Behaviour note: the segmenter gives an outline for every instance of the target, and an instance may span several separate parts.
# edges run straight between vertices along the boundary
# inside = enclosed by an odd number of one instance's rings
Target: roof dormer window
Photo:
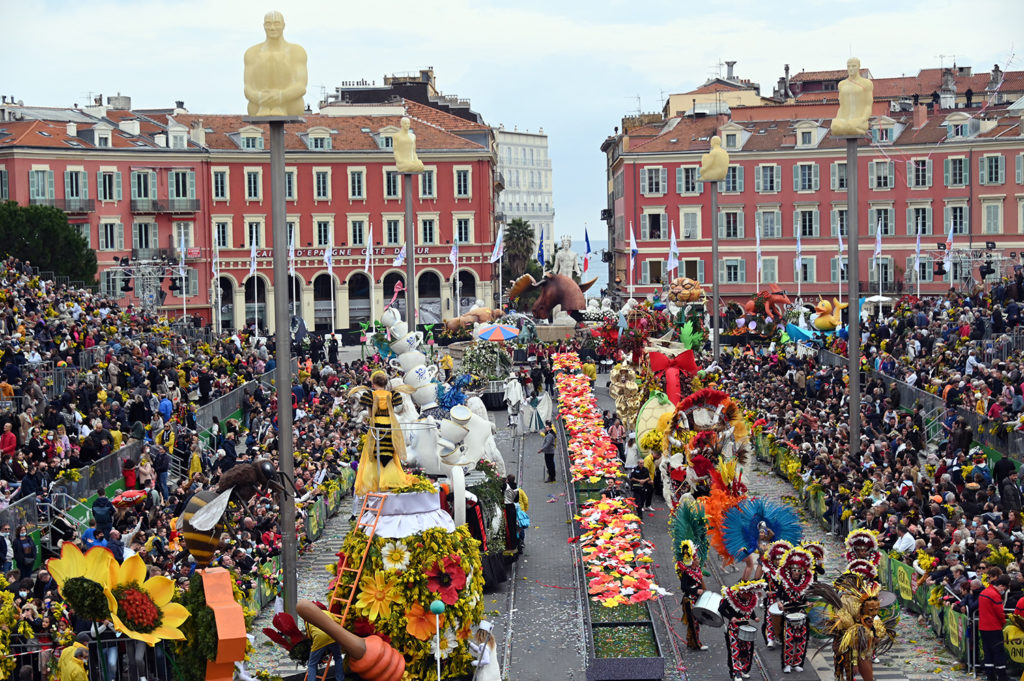
[[[109,132],[107,133],[101,133],[97,135],[96,144],[97,147],[111,147],[111,137]]]
[[[171,134],[171,148],[178,149],[185,149],[187,146],[187,139],[186,135],[182,134]]]
[[[242,138],[242,148],[252,150],[263,149],[263,141],[262,136],[248,135],[244,135]]]
[[[328,150],[332,149],[331,131],[325,127],[317,127],[310,129],[306,135],[307,148],[311,150]]]
[[[736,149],[738,145],[737,137],[738,138],[737,133],[726,133],[725,138],[726,143],[725,145],[727,149]]]
[[[895,121],[887,116],[881,116],[873,121],[871,127],[871,132],[873,143],[881,145],[888,145],[893,143],[895,136]]]

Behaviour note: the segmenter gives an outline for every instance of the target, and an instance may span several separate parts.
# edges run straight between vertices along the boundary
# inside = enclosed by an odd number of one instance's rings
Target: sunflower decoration
[[[390,581],[384,572],[377,571],[362,578],[359,584],[359,595],[355,604],[358,611],[366,615],[371,623],[381,617],[387,618],[391,613],[391,607],[400,597],[396,583]]]
[[[130,637],[152,646],[161,640],[182,640],[184,635],[178,627],[189,617],[189,611],[180,604],[171,602],[174,592],[174,582],[168,578],[161,576],[147,577],[147,568],[140,555],[132,555],[120,565],[111,560],[109,582],[104,591],[111,618],[117,630]]]
[[[69,542],[62,544],[60,558],[52,558],[47,563],[47,569],[57,583],[62,598],[79,616],[92,621],[101,621],[110,618],[110,608],[104,593],[110,581],[111,567],[117,564],[111,552],[103,547],[94,547],[84,554],[77,546]]]

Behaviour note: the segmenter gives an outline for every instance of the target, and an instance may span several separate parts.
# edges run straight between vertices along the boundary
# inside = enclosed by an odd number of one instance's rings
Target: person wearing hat
[[[476,658],[470,665],[477,668],[474,677],[474,681],[501,681],[501,671],[496,649],[496,642],[493,634],[491,621],[482,620],[473,639],[468,645]]]

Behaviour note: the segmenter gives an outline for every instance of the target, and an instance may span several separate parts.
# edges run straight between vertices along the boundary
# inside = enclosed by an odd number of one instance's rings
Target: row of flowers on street
[[[595,483],[603,479],[613,479],[624,475],[615,445],[603,428],[602,417],[591,389],[590,382],[586,375],[580,373],[581,365],[578,354],[573,353],[554,354],[554,366],[561,371],[555,378],[558,394],[559,413],[565,425],[570,461],[570,470],[573,481],[588,480]]]

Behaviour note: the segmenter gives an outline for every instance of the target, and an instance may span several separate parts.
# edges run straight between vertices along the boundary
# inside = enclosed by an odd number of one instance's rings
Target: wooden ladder
[[[348,556],[343,553],[338,563],[334,585],[328,607],[328,613],[334,613],[336,604],[345,603],[339,622],[344,628],[357,589],[387,495],[373,492],[366,494],[353,531],[362,530],[367,536],[367,546],[359,558],[358,567],[353,568],[348,565]],[[325,681],[331,665],[326,664],[319,681]],[[343,577],[347,574],[352,574],[352,581],[350,585],[343,584]],[[364,517],[370,513],[369,519],[364,523]],[[334,664],[341,664],[342,660],[334,660]]]

